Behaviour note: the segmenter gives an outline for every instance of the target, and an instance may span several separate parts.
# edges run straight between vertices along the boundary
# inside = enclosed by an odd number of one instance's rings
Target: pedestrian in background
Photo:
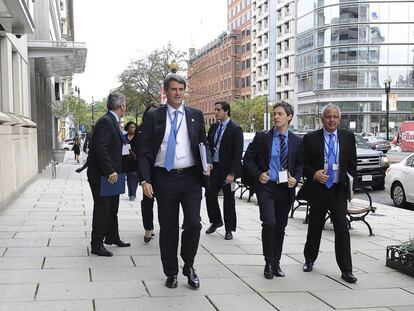
[[[123,156],[122,160],[123,162],[123,171],[126,172],[127,179],[128,195],[130,201],[134,201],[136,197],[136,193],[138,184],[138,161],[137,163],[138,145],[136,130],[137,126],[135,122],[130,121],[124,126],[124,130],[127,132],[124,136],[128,144],[130,144],[129,154]]]
[[[287,130],[294,114],[293,107],[288,103],[282,101],[275,104],[273,108],[273,117],[274,127],[268,132],[257,132],[252,142],[247,149],[243,161],[243,165],[256,182],[255,187],[259,206],[260,216],[262,223],[262,245],[265,262],[264,277],[272,280],[274,276],[283,278],[285,274],[280,267],[280,262],[289,210],[295,199],[295,188],[303,173],[303,151],[302,138]]]
[[[80,161],[80,157],[81,145],[80,138],[78,137],[76,137],[74,141],[73,149],[74,153],[75,159],[77,162],[78,164]]]
[[[213,164],[213,169],[210,176],[210,181],[209,185],[206,189],[206,204],[209,220],[211,224],[205,233],[210,234],[216,231],[217,228],[223,226],[223,219],[221,215],[218,199],[218,193],[222,188],[224,197],[223,204],[223,211],[225,230],[225,240],[229,240],[233,239],[232,232],[236,231],[235,188],[235,180],[241,175],[241,161],[243,149],[243,132],[240,126],[229,118],[231,114],[230,104],[224,101],[219,101],[214,104],[215,115],[217,122],[210,127],[207,138],[212,156]]]
[[[141,203],[141,212],[144,230],[145,230],[144,237],[144,242],[146,243],[150,242],[153,237],[155,236],[154,231],[154,222],[153,224],[154,214],[153,210],[154,204],[154,198],[150,198],[144,194]],[[142,148],[140,146],[142,134],[142,129],[144,120],[148,111],[151,111],[159,107],[156,105],[152,104],[147,106],[143,114],[142,119],[142,123],[137,127],[136,133],[138,144],[138,148]],[[138,178],[140,182],[143,180],[141,175],[138,170]],[[139,156],[138,161],[139,163]]]

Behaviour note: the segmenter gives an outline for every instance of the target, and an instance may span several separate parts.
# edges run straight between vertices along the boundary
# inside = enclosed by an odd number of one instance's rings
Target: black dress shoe
[[[217,228],[221,227],[222,225],[223,227],[223,223],[219,224],[211,224],[209,228],[206,231],[207,234],[210,234],[215,232]]]
[[[173,276],[171,276],[167,277],[167,279],[165,283],[165,286],[169,288],[177,288],[177,276],[175,275]]]
[[[275,264],[273,267],[273,272],[274,276],[279,277],[285,277],[285,274],[281,269],[279,264]]]
[[[264,273],[264,277],[267,279],[273,279],[274,275],[273,267],[271,263],[267,263],[265,264]]]
[[[352,273],[353,272],[342,272],[341,278],[347,282],[348,283],[354,283],[358,280],[357,279]]]
[[[305,264],[303,266],[303,271],[306,272],[310,272],[314,269],[313,268],[314,263],[312,262],[305,262]]]
[[[231,231],[227,231],[225,234],[225,235],[224,239],[227,240],[232,240],[233,238],[233,236]]]
[[[192,288],[196,289],[200,287],[200,282],[195,270],[193,267],[188,267],[184,266],[183,269],[183,275],[186,276],[187,276],[188,281],[188,285]]]
[[[131,245],[130,243],[126,243],[121,240],[115,241],[105,239],[104,243],[108,245],[112,245],[113,244],[119,247],[130,247]]]
[[[91,253],[94,254],[98,256],[102,256],[109,257],[113,256],[113,253],[107,250],[104,246],[99,246],[101,247],[95,247],[91,249]]]

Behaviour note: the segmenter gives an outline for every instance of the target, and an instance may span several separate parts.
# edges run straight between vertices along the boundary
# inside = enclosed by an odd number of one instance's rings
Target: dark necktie
[[[222,131],[222,123],[220,123],[219,125],[218,132],[214,143],[214,147],[215,149],[217,145],[220,139],[220,138]]]
[[[279,134],[280,142],[280,166],[281,170],[287,169],[288,164],[287,149],[286,140],[286,136],[282,134]]]

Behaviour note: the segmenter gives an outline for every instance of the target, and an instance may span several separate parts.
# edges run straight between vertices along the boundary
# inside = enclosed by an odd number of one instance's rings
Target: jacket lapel
[[[269,164],[271,157],[272,148],[273,140],[274,128],[272,128],[268,133],[266,137],[267,140],[266,143],[267,150],[265,150],[264,154],[267,156],[266,163],[268,163],[270,168],[270,164]]]
[[[321,163],[320,162],[321,167],[324,167],[325,155],[324,149],[325,147],[323,131],[323,129],[320,129],[318,135],[319,136],[318,143],[319,146],[318,147],[319,156],[317,157],[320,159]]]
[[[195,120],[191,111],[188,107],[184,106],[186,120],[188,132],[190,139],[190,140],[192,143],[192,145],[194,145],[193,141],[196,136],[195,133]]]

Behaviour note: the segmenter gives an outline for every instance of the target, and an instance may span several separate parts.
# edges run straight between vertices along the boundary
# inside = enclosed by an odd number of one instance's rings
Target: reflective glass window
[[[339,13],[339,19],[340,23],[344,23],[357,22],[358,20],[358,5],[351,5],[347,6],[343,5],[345,6],[340,6]]]
[[[386,42],[389,43],[407,43],[409,40],[409,25],[407,24],[390,24],[389,27],[389,32],[390,36]]]
[[[308,30],[313,29],[313,14],[309,14],[297,20],[297,33],[299,34]]]
[[[300,17],[310,12],[314,9],[314,1],[312,0],[298,0],[297,3],[297,17]]]
[[[388,24],[374,24],[369,26],[370,39],[370,43],[384,43],[387,39],[388,41]]]
[[[409,19],[410,5],[409,3],[405,3],[399,2],[401,3],[396,2],[396,3],[389,4],[389,21],[392,22],[405,22],[410,21]],[[384,5],[386,4],[382,4],[380,5]]]
[[[388,72],[389,78],[390,76],[392,80],[391,84],[391,88],[404,88],[408,87],[409,83],[408,78],[408,68],[410,67],[395,66],[391,66],[388,68]]]
[[[360,46],[358,50],[358,63],[361,64],[368,64],[369,60],[369,48],[366,46]]]
[[[374,22],[387,22],[388,20],[388,12],[389,8],[388,3],[370,3],[369,6],[369,15],[368,17],[369,21]]]
[[[388,55],[388,63],[391,64],[408,64],[408,46],[406,45],[391,45],[387,48],[389,48]]]

